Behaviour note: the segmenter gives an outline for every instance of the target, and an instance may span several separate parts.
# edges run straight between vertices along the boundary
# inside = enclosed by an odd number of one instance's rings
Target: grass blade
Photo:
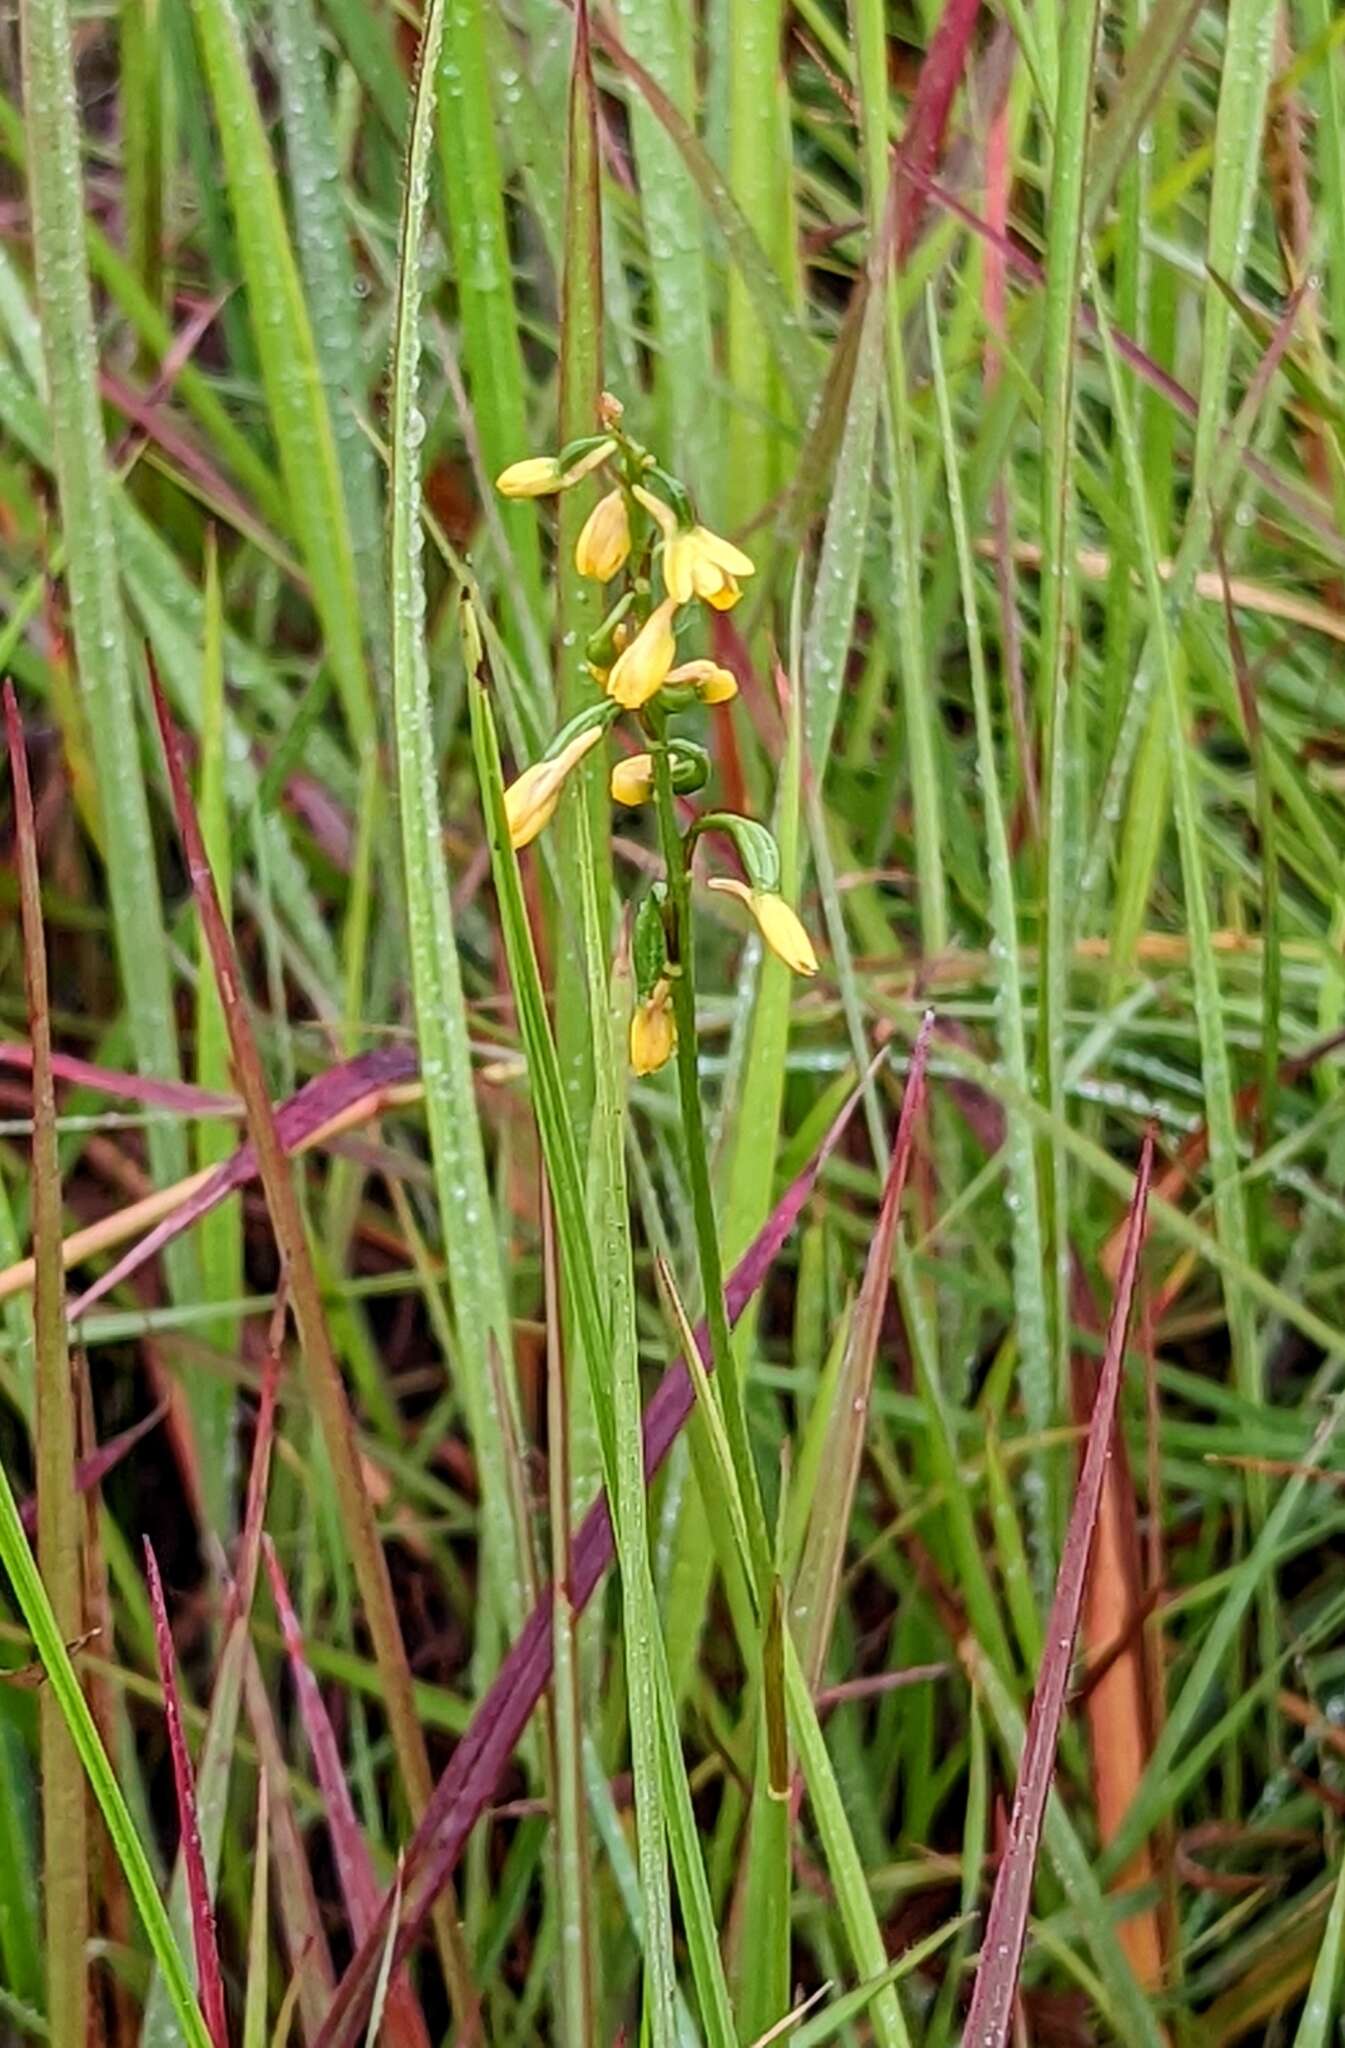
[[[428,1904],[461,1853],[465,1841],[490,1798],[553,1671],[549,1592],[528,1617],[459,1743],[405,1859],[409,1904],[399,1942],[399,1954],[405,1954],[423,1925]],[[852,1097],[811,1162],[793,1182],[726,1283],[726,1307],[735,1322],[764,1280],[850,1119],[858,1096]],[[644,1467],[647,1481],[659,1469],[694,1407],[695,1397],[687,1366],[679,1360],[664,1374],[644,1416]],[[614,1555],[612,1526],[606,1500],[600,1498],[588,1511],[574,1540],[571,1603],[577,1614],[587,1604]],[[367,2000],[381,1945],[371,1934],[343,1977],[321,2038],[321,2048],[347,2041],[362,1999]],[[708,1332],[703,1322],[696,1331],[697,1346],[708,1369],[710,1359]],[[390,1908],[386,1895],[380,1911],[380,1929]]]
[[[1011,2038],[1039,1841],[1052,1780],[1058,1736],[1115,1421],[1130,1313],[1144,1234],[1154,1140],[1149,1133],[1141,1155],[1122,1268],[1118,1280],[1103,1365],[1089,1430],[1083,1467],[1065,1541],[1019,1771],[1006,1848],[997,1875],[965,2032],[985,2048],[1006,2048]]]
[[[174,1780],[200,1996],[208,2030],[215,2048],[229,2048],[225,1996],[217,1943],[214,1908],[202,1847],[193,1774],[183,1726],[171,1635],[160,1574],[153,1547],[146,1536],[144,1550]]]
[[[37,1466],[37,1554],[56,1622],[69,1642],[83,1638],[85,1621],[80,1498],[72,1483],[76,1462],[76,1412],[60,1253],[62,1201],[51,1056],[51,1023],[34,815],[24,740],[13,685],[5,681],[4,711],[18,845],[25,989],[32,1048],[33,1137],[31,1218],[34,1248],[35,1445]],[[89,2014],[86,1944],[89,1923],[87,1791],[77,1749],[56,1696],[44,1691],[40,1720],[48,2024],[56,2041],[83,2041]]]
[[[475,1094],[462,980],[444,849],[426,636],[420,463],[425,421],[418,408],[421,348],[421,248],[428,195],[435,98],[445,7],[437,0],[427,10],[409,137],[401,212],[390,396],[390,567],[392,594],[393,729],[412,988],[422,1069],[427,1078],[426,1106],[440,1227],[449,1264],[461,1395],[484,1476],[486,1611],[514,1629],[521,1618],[501,1420],[486,1363],[493,1342],[502,1360],[513,1361],[509,1311],[494,1233],[486,1224],[492,1209]]]
[[[378,1889],[368,1847],[359,1826],[334,1731],[305,1651],[302,1632],[276,1552],[269,1538],[262,1537],[262,1549],[281,1625],[302,1717],[323,1797],[325,1822],[330,1836],[352,1935],[359,1942],[372,1924],[378,1908]],[[427,2048],[429,2035],[405,1973],[394,1975],[383,2004],[388,2048]]]
[[[250,74],[242,27],[231,0],[193,0],[193,12],[205,71],[217,121],[248,302],[293,525],[303,553],[348,731],[357,754],[372,734],[374,717],[349,517],[319,356],[287,227],[276,173]]]
[[[27,0],[20,17],[38,316],[41,322],[55,468],[67,558],[67,580],[81,699],[99,768],[101,813],[107,853],[107,888],[134,1057],[142,1071],[168,1078],[179,1072],[169,964],[159,905],[149,810],[140,756],[135,702],[128,659],[97,378],[97,359],[86,257],[80,150],[69,16],[65,0]],[[151,1162],[156,1179],[172,1182],[187,1170],[183,1132],[164,1122],[150,1131]],[[176,1287],[191,1278],[191,1261],[179,1257],[169,1274]]]
[[[231,1049],[273,1227],[289,1283],[309,1390],[333,1472],[339,1509],[378,1662],[399,1770],[413,1817],[428,1803],[432,1781],[387,1567],[359,1463],[350,1411],[332,1349],[300,1204],[278,1129],[244,998],[231,938],[224,921],[186,777],[181,745],[157,681],[153,676],[156,708],[188,872],[207,939],[229,1031]],[[459,1940],[442,1924],[439,1930],[445,1964],[461,2013],[476,2009]]]
[[[269,1962],[267,1934],[269,1906],[269,1866],[270,1852],[269,1787],[266,1772],[258,1773],[255,1843],[252,1870],[252,1891],[249,1920],[247,1981],[241,2043],[243,2048],[265,2048]]]

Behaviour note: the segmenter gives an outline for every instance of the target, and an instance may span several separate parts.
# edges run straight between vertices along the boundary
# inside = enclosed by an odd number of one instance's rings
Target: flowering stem
[[[654,769],[654,791],[660,841],[666,869],[671,926],[669,952],[674,971],[670,977],[677,1031],[677,1071],[693,1213],[712,1364],[732,1460],[745,1509],[759,1600],[765,1593],[770,1579],[770,1548],[757,1470],[751,1452],[742,1379],[730,1338],[699,1084],[691,888],[688,848],[678,832],[665,714],[654,702],[642,713]]]

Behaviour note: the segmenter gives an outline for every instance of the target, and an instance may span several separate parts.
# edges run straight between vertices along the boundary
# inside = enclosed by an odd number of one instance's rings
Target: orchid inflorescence
[[[607,587],[622,579],[609,609],[585,647],[586,670],[602,691],[554,734],[539,760],[523,771],[505,792],[505,812],[514,849],[528,845],[551,821],[568,777],[626,713],[637,719],[642,747],[614,763],[608,781],[613,802],[631,809],[659,799],[679,795],[705,787],[711,767],[706,749],[667,729],[668,716],[698,704],[723,705],[738,693],[733,672],[708,657],[679,658],[678,634],[695,622],[700,604],[723,612],[738,602],[755,565],[742,550],[698,521],[687,489],[621,427],[621,406],[605,394],[600,405],[601,432],[572,441],[555,456],[535,456],[513,463],[496,481],[506,498],[535,498],[562,493],[599,471],[608,485],[578,534],[574,561],[578,573]],[[805,929],[781,893],[780,857],[774,839],[765,826],[731,812],[700,813],[679,843],[685,873],[699,836],[716,831],[733,839],[747,878],[715,877],[708,886],[745,902],[768,946],[797,974],[812,975],[819,964]],[[647,1074],[665,1065],[678,1044],[673,989],[680,970],[667,886],[659,882],[643,899],[636,914],[632,952],[637,998],[630,1028],[630,1058],[636,1073]]]

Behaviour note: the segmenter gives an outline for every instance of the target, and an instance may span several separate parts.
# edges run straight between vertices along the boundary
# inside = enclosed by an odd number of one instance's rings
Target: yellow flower
[[[563,475],[558,461],[552,456],[538,456],[524,459],[509,465],[496,480],[496,488],[505,498],[517,499],[532,498],[555,493],[564,487]]]
[[[677,1034],[669,981],[664,977],[658,981],[647,999],[636,1006],[631,1018],[629,1038],[630,1061],[635,1074],[643,1076],[659,1070],[673,1054],[677,1043]]]
[[[755,919],[767,945],[794,972],[804,977],[817,974],[819,964],[809,936],[793,909],[777,893],[753,890],[735,878],[719,877],[710,880],[709,887],[721,893],[734,895],[744,902]]]
[[[609,437],[596,443],[564,469],[556,456],[529,457],[508,466],[496,479],[496,488],[505,497],[514,499],[538,497],[568,490],[609,458],[617,445]]]
[[[624,493],[615,488],[600,500],[589,515],[579,535],[575,550],[575,566],[581,576],[606,583],[620,570],[629,555],[631,542],[628,513]]]
[[[731,671],[707,659],[694,659],[678,666],[670,671],[665,681],[670,685],[694,683],[701,703],[713,706],[729,702],[738,694],[738,681]]]
[[[680,605],[698,597],[720,610],[730,608],[742,596],[738,579],[754,574],[754,565],[749,557],[728,540],[699,524],[681,528],[671,507],[659,496],[636,484],[633,494],[655,520],[663,535],[663,574],[667,594]]]
[[[728,609],[741,595],[738,579],[754,574],[754,564],[739,548],[707,528],[697,525],[666,538],[663,551],[663,577],[668,594],[680,604],[698,596],[718,609]]]
[[[637,808],[648,802],[653,792],[654,774],[652,755],[645,752],[623,758],[613,766],[610,778],[610,795],[614,801],[628,808]]]
[[[661,603],[645,622],[636,636],[620,654],[607,679],[606,692],[626,709],[638,709],[657,693],[664,683],[673,664],[676,648],[671,622],[676,603],[670,597]]]
[[[541,760],[524,771],[505,791],[505,807],[512,847],[519,851],[539,835],[554,814],[565,780],[579,762],[603,737],[602,728],[596,726],[579,734],[554,758]]]

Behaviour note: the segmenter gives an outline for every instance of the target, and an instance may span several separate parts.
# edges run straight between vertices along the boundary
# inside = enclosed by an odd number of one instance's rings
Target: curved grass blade
[[[418,1073],[417,1055],[410,1047],[393,1045],[374,1049],[332,1068],[304,1084],[294,1095],[274,1107],[274,1121],[282,1154],[294,1155],[321,1141],[323,1133],[376,1113],[391,1091],[412,1080]],[[177,1189],[166,1190],[149,1200],[155,1209],[168,1200],[169,1213],[71,1305],[70,1318],[74,1322],[161,1249],[233,1193],[257,1178],[260,1170],[257,1147],[250,1138],[217,1167],[191,1177]],[[87,1233],[78,1233],[65,1244],[67,1265],[86,1255]],[[145,1220],[146,1205],[136,1205],[139,1220]],[[99,1249],[111,1242],[105,1234],[98,1239]]]

